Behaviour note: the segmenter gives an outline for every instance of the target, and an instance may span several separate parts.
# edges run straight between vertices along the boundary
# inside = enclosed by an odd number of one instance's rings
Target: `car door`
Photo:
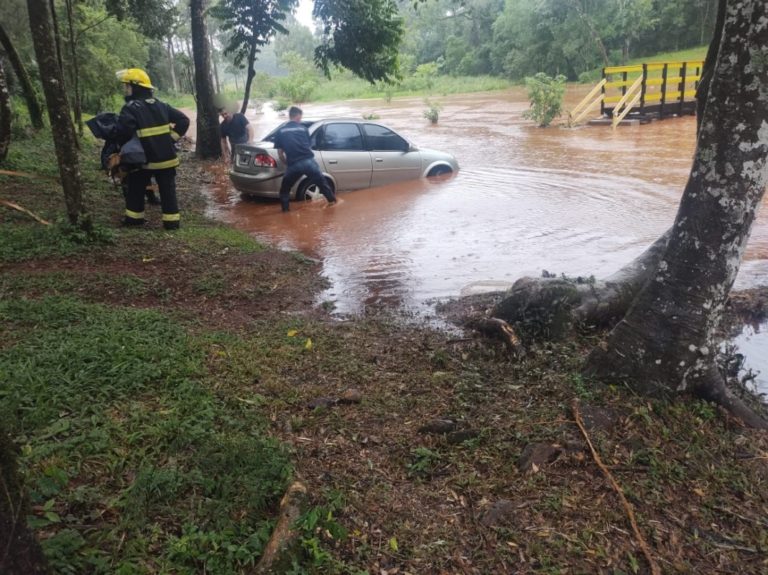
[[[333,176],[338,190],[349,190],[370,187],[372,165],[370,153],[364,149],[362,135],[356,122],[333,122],[323,126],[318,139],[318,146],[325,171]]]
[[[379,186],[405,180],[416,179],[420,177],[422,168],[421,161],[421,153],[417,150],[412,150],[409,142],[388,128],[377,124],[363,123],[362,128],[365,136],[366,146],[371,151],[372,165],[372,186]]]

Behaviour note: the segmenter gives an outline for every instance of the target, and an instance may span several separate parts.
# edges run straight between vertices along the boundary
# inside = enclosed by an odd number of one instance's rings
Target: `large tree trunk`
[[[26,518],[29,513],[28,504],[19,475],[16,462],[16,449],[0,424],[0,573],[7,575],[40,575],[50,573],[47,562],[35,537],[27,525]]]
[[[247,75],[242,103],[240,113],[245,114],[248,106],[253,78],[254,78],[255,74],[254,66],[256,54],[256,44],[254,39],[251,45],[248,57],[247,66]]]
[[[167,47],[170,66],[170,72],[172,83],[172,87],[174,92],[179,92],[179,87],[175,70],[175,55],[172,40],[170,36],[167,39]]]
[[[58,65],[63,77],[64,70],[61,43],[61,38],[58,23],[58,17],[55,5],[55,0],[49,0],[50,16],[53,27],[53,37]]]
[[[0,163],[6,159],[11,139],[11,114],[10,97],[2,63],[2,59],[0,59]]]
[[[214,48],[213,39],[210,32],[208,36],[211,49],[211,60],[213,68],[213,78],[216,91],[217,95],[221,93],[221,87],[218,70],[216,54]]]
[[[211,79],[210,51],[205,21],[205,0],[190,0],[192,38],[195,69],[195,82],[197,106],[197,131],[196,154],[199,158],[208,159],[221,157],[221,151],[218,116],[215,105],[213,85]]]
[[[651,280],[646,283],[622,321],[612,330],[604,346],[596,349],[589,358],[587,372],[601,378],[624,381],[640,393],[658,395],[689,391],[722,404],[750,425],[768,428],[768,424],[727,391],[722,377],[714,362],[718,343],[716,336],[726,301],[735,279],[768,178],[768,66],[763,53],[768,43],[768,4],[762,0],[729,0],[726,7],[723,28],[718,32],[719,50],[704,109],[694,162],[665,253]]]
[[[73,0],[65,0],[65,4],[67,17],[69,36],[69,42],[71,62],[71,76],[73,84],[74,94],[74,113],[79,135],[83,135],[84,126],[82,116],[81,98],[79,84],[79,68],[77,54],[77,39],[74,30],[74,4]]]
[[[35,52],[40,72],[49,115],[67,211],[70,223],[86,227],[90,226],[90,220],[87,216],[83,205],[82,194],[83,187],[77,151],[77,142],[69,112],[69,107],[64,89],[63,75],[57,61],[48,2],[44,0],[27,0],[28,12],[37,16],[29,20]]]
[[[39,129],[43,128],[43,111],[38,94],[33,85],[29,75],[19,55],[1,23],[0,24],[0,42],[10,62],[16,76],[21,86],[30,116],[30,120],[34,128]]]

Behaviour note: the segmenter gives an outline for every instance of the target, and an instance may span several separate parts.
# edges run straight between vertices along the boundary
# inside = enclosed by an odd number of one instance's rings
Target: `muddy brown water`
[[[543,269],[557,274],[606,276],[634,257],[672,224],[692,160],[695,143],[695,120],[691,116],[614,130],[605,127],[539,129],[521,117],[528,104],[522,89],[501,92],[436,98],[443,106],[438,125],[432,126],[423,117],[424,99],[366,100],[304,105],[305,118],[356,117],[372,114],[418,145],[454,153],[461,167],[456,175],[438,180],[422,180],[340,194],[339,205],[327,209],[323,200],[293,206],[291,213],[282,215],[277,202],[245,200],[230,186],[223,169],[211,189],[211,214],[279,247],[300,251],[323,262],[323,272],[332,286],[318,300],[333,302],[339,314],[356,314],[381,305],[423,313],[437,299],[507,286],[523,275],[540,275]],[[768,282],[768,215],[763,210],[754,229],[737,282],[738,289]],[[746,331],[739,342],[747,351],[753,368],[760,369],[768,392],[768,338],[760,327],[756,333]],[[286,119],[268,108],[248,114],[259,137]],[[582,89],[568,93],[567,103],[577,102]]]

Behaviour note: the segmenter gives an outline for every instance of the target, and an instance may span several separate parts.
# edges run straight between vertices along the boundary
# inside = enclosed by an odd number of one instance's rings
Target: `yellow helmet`
[[[156,89],[151,84],[150,78],[144,70],[136,68],[131,68],[129,69],[124,69],[116,72],[116,76],[119,81],[123,83],[133,84],[150,89]]]

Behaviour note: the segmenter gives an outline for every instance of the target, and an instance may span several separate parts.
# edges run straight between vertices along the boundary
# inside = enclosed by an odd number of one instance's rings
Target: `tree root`
[[[535,338],[542,335],[548,338],[557,338],[565,336],[574,324],[588,326],[610,326],[624,316],[636,296],[658,267],[671,234],[671,228],[634,260],[604,280],[591,280],[547,277],[541,278],[522,278],[516,282],[501,302],[496,305],[491,315],[519,327],[525,335]]]
[[[726,386],[724,379],[715,365],[709,365],[699,383],[693,389],[694,393],[700,398],[714,403],[720,406],[733,416],[741,421],[745,425],[752,428],[768,430],[768,421],[749,406]]]

